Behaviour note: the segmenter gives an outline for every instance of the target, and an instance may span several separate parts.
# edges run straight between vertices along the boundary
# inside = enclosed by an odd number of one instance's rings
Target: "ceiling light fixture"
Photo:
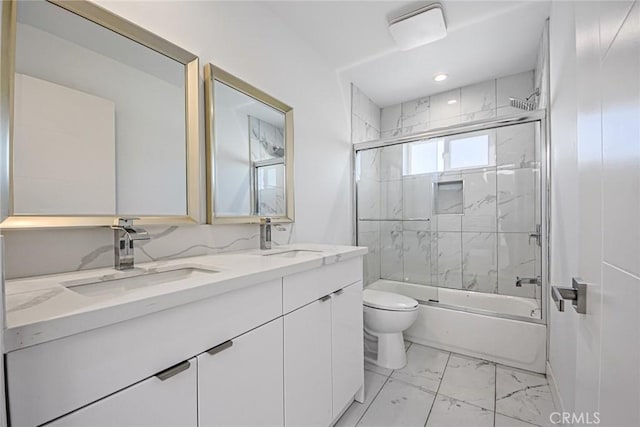
[[[439,3],[434,3],[393,19],[389,23],[389,30],[394,40],[401,50],[409,50],[432,42],[444,38],[447,34],[446,25],[443,12],[442,7]]]
[[[441,82],[447,79],[448,77],[448,75],[444,73],[439,73],[433,76],[433,80],[437,82]]]

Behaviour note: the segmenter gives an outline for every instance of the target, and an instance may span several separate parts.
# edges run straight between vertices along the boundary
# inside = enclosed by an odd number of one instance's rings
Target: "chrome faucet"
[[[516,282],[515,286],[518,287],[522,287],[522,284],[532,284],[541,285],[541,278],[540,276],[533,278],[521,278],[517,276],[516,278]]]
[[[266,250],[271,249],[271,218],[266,217],[260,219],[260,250]]]
[[[149,240],[150,237],[147,231],[141,228],[133,226],[133,221],[140,218],[117,218],[116,223],[110,227],[114,230],[114,267],[119,270],[126,270],[134,268],[134,241],[141,240]]]

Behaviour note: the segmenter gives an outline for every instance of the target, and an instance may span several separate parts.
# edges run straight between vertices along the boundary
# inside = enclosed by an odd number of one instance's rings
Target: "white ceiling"
[[[531,1],[467,1],[441,0],[449,33],[444,39],[409,51],[400,51],[395,45],[388,31],[388,20],[401,14],[433,2],[381,1],[312,1],[268,1],[263,3],[284,21],[291,29],[312,46],[345,78],[355,84],[379,106],[385,106],[481,81],[533,69],[545,20],[549,13],[549,0]],[[432,78],[437,72],[445,72],[450,76],[445,82],[435,83]]]

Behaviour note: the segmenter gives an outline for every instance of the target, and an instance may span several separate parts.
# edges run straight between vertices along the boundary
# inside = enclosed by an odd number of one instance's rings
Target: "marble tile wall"
[[[489,134],[490,158],[488,167],[412,175],[405,175],[406,153],[401,145],[361,152],[358,186],[358,218],[377,221],[359,221],[359,244],[368,245],[366,285],[380,278],[485,292],[531,297],[536,295],[535,284],[515,288],[516,277],[535,277],[539,272],[539,257],[537,248],[529,243],[528,236],[540,221],[538,205],[540,190],[536,184],[539,179],[537,128],[533,123],[497,129]],[[357,142],[403,135],[458,123],[512,114],[518,111],[509,106],[509,96],[525,98],[534,90],[534,70],[474,84],[426,97],[419,98],[380,109],[356,87],[352,85],[352,141]],[[435,182],[463,180],[462,200],[462,214],[445,214],[447,210],[459,212],[459,208],[452,205],[436,216],[433,191]]]
[[[370,220],[381,218],[382,212],[381,210],[384,206],[384,216],[389,209],[402,210],[395,204],[402,203],[401,192],[398,200],[393,201],[395,194],[386,192],[382,195],[380,179],[382,163],[380,150],[373,150],[361,151],[357,160],[359,164],[356,171],[357,199],[357,213],[358,217],[357,228],[358,245],[369,247],[369,252],[364,258],[364,284],[369,284],[381,278],[381,255],[384,251],[381,245],[381,233],[380,222]],[[356,86],[351,84],[351,143],[380,139],[380,108],[372,101]],[[384,190],[392,190],[388,186]],[[384,204],[382,204],[382,197],[384,197]]]
[[[360,244],[367,245],[370,249],[366,283],[371,283],[379,278],[491,293],[529,297],[536,297],[536,285],[515,286],[516,277],[534,277],[539,274],[539,249],[529,237],[539,219],[536,215],[539,197],[535,184],[539,176],[536,152],[536,127],[531,123],[496,130],[493,144],[491,166],[412,175],[404,175],[403,163],[407,154],[400,145],[361,152],[358,191],[358,207],[360,222],[359,230]],[[457,200],[462,200],[462,215],[457,206],[454,210],[459,214],[435,214],[434,185],[439,182],[463,182],[463,187]]]
[[[373,101],[356,86],[352,84],[351,87],[351,139],[352,143],[374,140],[380,138],[381,120],[380,108]]]
[[[381,109],[380,130],[380,138],[387,138],[404,135],[435,128],[471,121],[503,116],[523,111],[510,107],[509,97],[516,97],[524,99],[534,91],[534,70],[486,81],[467,86],[385,107]]]

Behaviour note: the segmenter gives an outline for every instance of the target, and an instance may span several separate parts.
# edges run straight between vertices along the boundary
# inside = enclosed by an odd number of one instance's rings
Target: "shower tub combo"
[[[538,301],[534,299],[449,289],[439,289],[429,286],[381,279],[371,284],[366,288],[397,293],[411,297],[419,302],[418,319],[404,334],[406,340],[515,367],[541,373],[545,372],[546,350],[546,325],[520,320],[528,317],[534,321],[540,318],[540,307]]]
[[[393,139],[355,144],[357,244],[370,247],[365,261],[365,286],[370,289],[392,292],[410,297],[419,302],[417,321],[404,334],[406,340],[544,374],[546,362],[546,267],[544,246],[547,227],[545,194],[546,148],[542,142],[544,113],[529,112],[507,118],[475,122]]]

